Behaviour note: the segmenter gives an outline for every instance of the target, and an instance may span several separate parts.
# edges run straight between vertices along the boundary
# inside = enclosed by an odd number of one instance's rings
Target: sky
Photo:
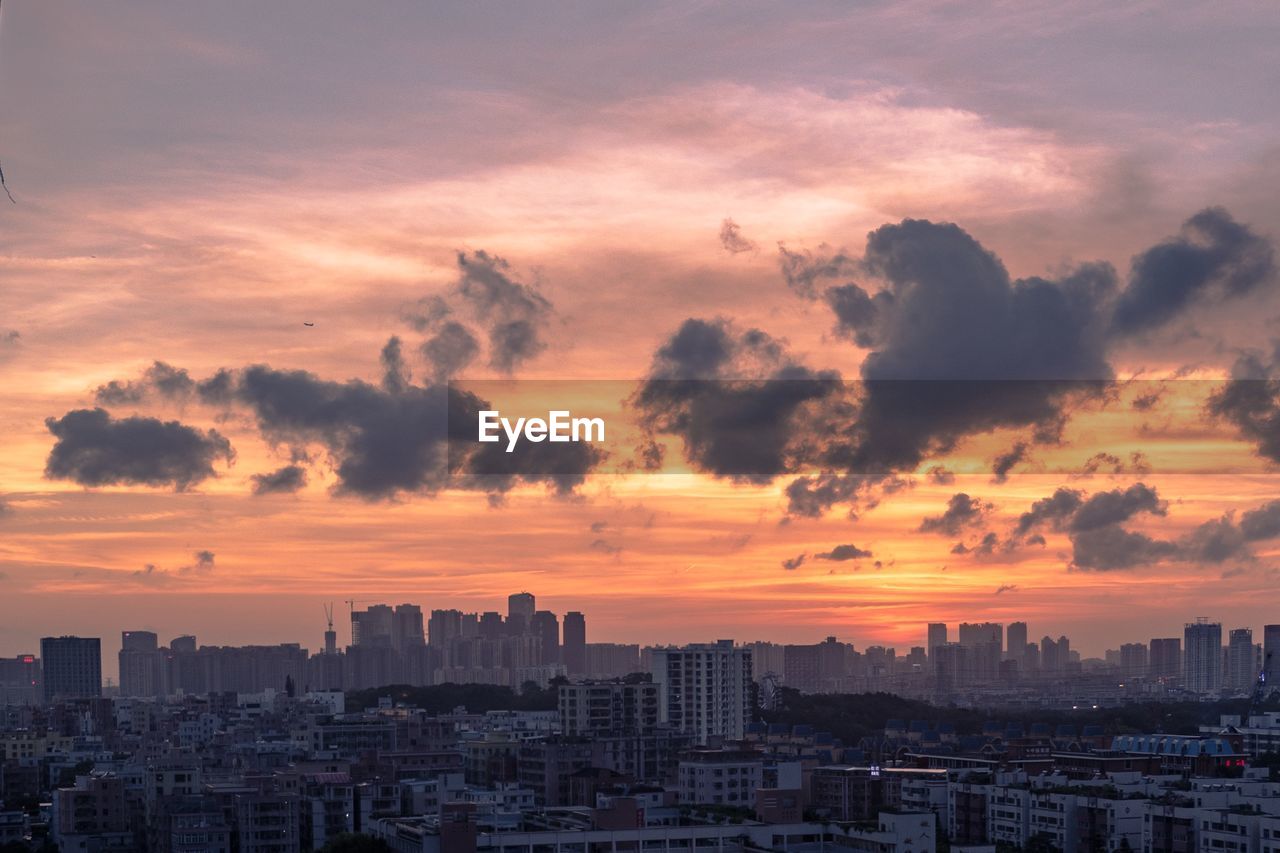
[[[0,655],[32,652],[45,634],[101,635],[109,662],[124,628],[196,635],[205,643],[321,642],[324,603],[418,602],[425,608],[504,609],[507,592],[529,589],[547,609],[585,611],[590,641],[821,640],[920,646],[927,621],[1028,621],[1031,636],[1067,634],[1085,654],[1179,632],[1198,615],[1257,630],[1280,619],[1280,506],[1274,465],[1280,458],[1280,288],[1272,247],[1280,235],[1280,66],[1273,61],[1280,11],[1271,3],[990,2],[981,14],[953,3],[139,3],[11,2],[0,13],[0,164],[15,203],[0,205]],[[627,435],[664,450],[662,473],[634,465],[644,447],[523,459],[511,477],[439,470],[438,417],[490,380],[512,380],[544,409],[569,390],[620,408]],[[681,396],[666,379],[706,380]]]

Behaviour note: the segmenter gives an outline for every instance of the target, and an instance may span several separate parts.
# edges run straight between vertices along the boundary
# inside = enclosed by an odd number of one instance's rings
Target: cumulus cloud
[[[405,312],[405,318],[414,329],[431,335],[419,349],[438,380],[447,378],[471,363],[480,354],[480,337],[487,339],[488,366],[508,374],[546,349],[545,334],[553,313],[553,307],[536,286],[516,280],[508,260],[479,249],[472,253],[460,252],[457,256],[458,278],[447,293],[425,297]]]
[[[100,486],[121,484],[167,486],[182,490],[215,476],[214,463],[220,460],[230,464],[235,456],[229,441],[214,430],[202,431],[175,421],[164,421],[148,417],[131,417],[116,419],[102,408],[73,410],[60,418],[46,418],[46,426],[56,439],[48,457],[44,474],[47,478],[71,480],[85,486]]]
[[[114,380],[95,389],[95,399],[100,405],[115,406],[140,403],[154,394],[169,400],[185,400],[195,392],[197,386],[186,370],[178,368],[161,361],[155,361],[138,380],[123,382]]]
[[[949,499],[946,510],[941,515],[924,518],[919,527],[920,532],[942,534],[954,536],[966,528],[976,526],[982,523],[992,506],[964,493],[957,493]]]
[[[1142,483],[1136,483],[1128,487],[1099,492],[1087,497],[1079,490],[1060,488],[1048,497],[1035,502],[1020,516],[1012,535],[1012,542],[1043,544],[1043,539],[1037,531],[1042,528],[1065,533],[1073,546],[1071,566],[1077,569],[1103,571],[1132,568],[1179,557],[1183,550],[1177,543],[1156,539],[1144,533],[1127,529],[1124,525],[1138,515],[1165,516],[1168,507],[1154,488]]]
[[[858,547],[852,544],[842,544],[836,546],[829,551],[814,554],[815,559],[840,562],[873,557],[872,552]]]
[[[647,432],[679,436],[683,439],[685,457],[701,471],[741,481],[762,483],[791,470],[805,448],[791,443],[791,438],[802,433],[799,423],[815,404],[835,394],[841,387],[837,373],[813,371],[791,358],[781,343],[755,328],[739,332],[728,321],[689,319],[657,350],[649,376],[630,400]]]
[[[1275,266],[1272,248],[1269,242],[1234,220],[1223,208],[1208,208],[1195,214],[1184,223],[1180,234],[1151,248],[1134,258],[1128,284],[1116,301],[1113,322],[1114,333],[1122,336],[1151,331],[1169,323],[1191,305],[1201,301],[1220,301],[1243,296],[1275,280]]]
[[[300,465],[290,464],[270,472],[253,475],[253,494],[262,495],[284,493],[293,493],[303,488],[307,483],[307,477],[306,470]]]

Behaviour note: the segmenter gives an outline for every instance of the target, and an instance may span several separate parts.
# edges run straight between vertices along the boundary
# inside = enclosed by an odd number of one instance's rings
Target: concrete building
[[[1221,624],[1202,617],[1195,622],[1186,624],[1184,632],[1183,685],[1186,690],[1203,695],[1216,694],[1223,688],[1222,672],[1223,658]]]
[[[1152,638],[1149,645],[1149,676],[1154,680],[1175,680],[1182,677],[1182,651],[1181,638]]]
[[[759,753],[749,750],[718,749],[714,750],[692,750],[683,755],[678,763],[677,780],[680,802],[684,804],[694,804],[754,807],[757,789],[762,786],[763,760]]]
[[[102,691],[100,638],[62,637],[46,637],[41,640],[41,656],[43,663],[43,697],[47,703],[57,698],[101,697]]]
[[[559,709],[562,733],[572,736],[588,736],[608,734],[639,734],[650,731],[659,724],[660,692],[658,685],[651,682],[628,684],[613,682],[584,682],[579,684],[561,685],[559,689]]]
[[[563,633],[562,660],[570,677],[581,676],[585,675],[587,671],[587,656],[586,625],[584,613],[576,611],[569,611],[564,615],[562,631]]]
[[[752,660],[750,649],[735,646],[732,640],[720,640],[715,643],[653,649],[651,653],[651,670],[654,681],[660,688],[660,721],[692,736],[696,744],[706,744],[713,738],[742,739],[752,715]]]

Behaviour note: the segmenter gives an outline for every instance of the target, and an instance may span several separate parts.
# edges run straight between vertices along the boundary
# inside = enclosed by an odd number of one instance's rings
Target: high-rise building
[[[1149,675],[1154,680],[1166,680],[1180,678],[1182,673],[1182,654],[1180,638],[1152,638],[1149,645]]]
[[[1017,661],[1021,664],[1025,659],[1028,640],[1028,627],[1026,622],[1019,621],[1011,623],[1008,627],[1006,635],[1006,659]]]
[[[990,682],[996,680],[999,674],[999,665],[1004,646],[1003,626],[999,623],[987,622],[983,623],[961,623],[958,632],[960,645],[966,649],[969,671],[966,676],[970,682]]]
[[[41,663],[35,654],[22,654],[12,658],[0,659],[0,706],[13,705],[34,705],[39,703],[43,697],[41,686]]]
[[[1196,622],[1185,624],[1184,635],[1183,687],[1195,693],[1210,694],[1220,691],[1223,685],[1222,672],[1223,653],[1221,624],[1200,616]]]
[[[587,665],[586,656],[586,627],[584,614],[577,611],[570,611],[565,614],[562,627],[563,639],[562,658],[569,676],[580,676],[585,674]]]
[[[948,641],[948,628],[946,623],[929,623],[927,627],[927,641],[926,646],[927,654],[932,658],[934,648],[946,645]]]
[[[1225,684],[1229,689],[1238,691],[1251,690],[1258,675],[1256,647],[1253,642],[1252,630],[1248,628],[1238,628],[1230,630],[1227,651]]]
[[[486,611],[480,615],[478,626],[480,639],[491,640],[499,640],[504,634],[504,625],[502,615],[496,611]]]
[[[1071,657],[1070,642],[1066,636],[1060,636],[1056,642],[1050,636],[1044,636],[1040,644],[1040,670],[1046,674],[1059,674],[1067,670]]]
[[[401,651],[422,647],[425,643],[425,638],[422,612],[420,606],[405,603],[397,606],[392,615],[392,647]]]
[[[448,610],[433,610],[430,615],[428,626],[428,641],[431,646],[444,648],[449,646],[452,641],[461,637],[462,633],[462,612],[455,609]]]
[[[692,737],[697,744],[705,744],[712,738],[741,739],[752,716],[752,661],[750,648],[735,646],[732,640],[720,640],[715,643],[653,649],[650,654],[652,678],[660,689],[660,721],[671,725]]]
[[[536,610],[536,600],[533,594],[526,592],[509,594],[508,601],[508,632],[517,635],[526,633]]]
[[[118,657],[120,694],[126,696],[163,697],[166,693],[164,658],[159,650],[157,634],[146,631],[123,631],[121,649]]]
[[[43,694],[46,703],[58,698],[100,697],[102,693],[100,638],[85,638],[73,636],[41,638],[41,656],[43,663]]]
[[[1147,645],[1142,643],[1130,643],[1122,645],[1119,651],[1119,664],[1122,676],[1127,678],[1147,677],[1149,670],[1149,658]]]
[[[659,720],[660,688],[652,682],[629,683],[613,682],[583,682],[578,684],[561,685],[559,689],[559,708],[562,732],[569,736],[596,736],[608,734],[643,734],[655,728]]]
[[[558,618],[554,612],[543,610],[534,612],[529,624],[529,633],[539,639],[541,646],[541,663],[546,664],[558,663],[560,658],[560,631]]]
[[[1263,660],[1263,668],[1267,685],[1269,690],[1275,690],[1280,689],[1280,624],[1264,625]]]

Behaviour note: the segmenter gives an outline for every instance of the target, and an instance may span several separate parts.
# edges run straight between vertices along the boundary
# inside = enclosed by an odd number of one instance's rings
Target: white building
[[[751,716],[752,655],[749,648],[735,646],[732,640],[720,640],[715,643],[653,649],[651,653],[651,672],[660,692],[659,722],[671,724],[693,737],[696,743],[705,744],[713,738],[742,739]]]

